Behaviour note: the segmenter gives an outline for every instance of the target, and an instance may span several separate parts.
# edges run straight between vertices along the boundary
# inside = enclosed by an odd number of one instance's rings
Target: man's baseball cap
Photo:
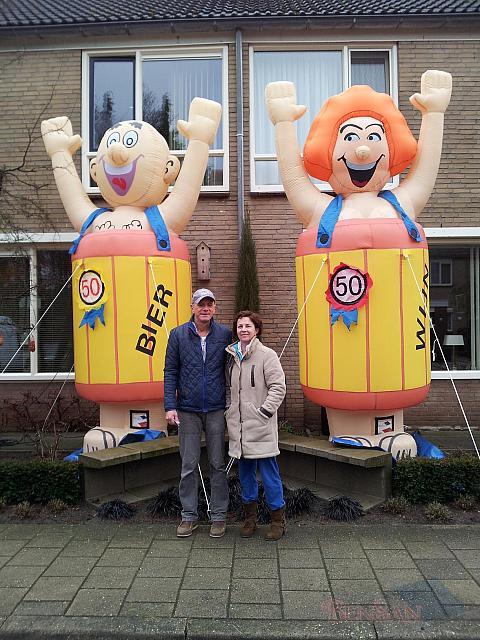
[[[192,300],[191,304],[197,304],[202,300],[205,298],[210,298],[214,301],[216,300],[214,295],[211,290],[204,288],[195,291],[192,296]]]

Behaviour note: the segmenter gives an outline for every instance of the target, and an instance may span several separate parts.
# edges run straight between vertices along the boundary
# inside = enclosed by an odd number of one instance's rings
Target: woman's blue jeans
[[[242,491],[242,499],[245,504],[258,501],[258,484],[256,475],[257,467],[261,475],[266,501],[270,510],[277,510],[285,506],[282,483],[276,457],[253,459],[246,459],[242,457],[239,461],[238,468]]]

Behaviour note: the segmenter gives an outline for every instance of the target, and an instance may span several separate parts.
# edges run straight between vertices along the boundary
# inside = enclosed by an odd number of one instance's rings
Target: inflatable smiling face
[[[91,162],[90,171],[93,178],[97,183],[102,195],[106,202],[114,206],[127,205],[145,207],[161,203],[165,197],[169,186],[175,179],[179,170],[179,160],[170,154],[168,146],[163,137],[148,123],[136,121],[121,122],[107,130],[100,143],[96,157]]]
[[[390,156],[384,125],[378,120],[367,117],[358,117],[349,119],[340,126],[332,158],[332,172],[329,181],[333,189],[338,193],[368,190],[381,190],[389,178],[390,174],[389,162]]]
[[[313,121],[304,149],[304,165],[310,175],[330,183],[335,192],[339,194],[381,190],[391,176],[397,175],[409,165],[415,156],[417,147],[416,142],[403,116],[388,95],[377,92],[367,86],[354,86],[341,94],[331,97],[324,105]]]

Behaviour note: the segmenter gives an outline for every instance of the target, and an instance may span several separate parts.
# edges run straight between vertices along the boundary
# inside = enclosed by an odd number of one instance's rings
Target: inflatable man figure
[[[422,76],[421,91],[410,98],[411,104],[423,114],[418,146],[404,118],[388,95],[379,93],[366,86],[355,86],[327,100],[313,122],[301,158],[293,123],[304,114],[306,108],[296,104],[295,86],[288,82],[274,82],[266,87],[267,110],[275,128],[277,155],[286,196],[305,228],[297,244],[297,292],[299,313],[300,377],[305,397],[327,408],[331,439],[338,442],[381,447],[398,457],[417,454],[414,438],[404,432],[403,409],[421,402],[427,396],[430,380],[428,286],[428,253],[424,232],[416,220],[432,192],[440,163],[445,112],[451,96],[451,75],[440,71],[427,71]],[[391,178],[411,165],[408,175],[396,189],[383,190]],[[329,182],[336,197],[320,192],[311,182],[308,175]]]
[[[178,158],[170,154],[166,141],[150,124],[137,121],[121,122],[107,130],[90,165],[90,172],[107,204],[107,208],[97,208],[87,196],[75,169],[72,157],[83,141],[78,135],[73,135],[70,121],[65,116],[42,122],[42,136],[52,164],[58,190],[69,219],[79,235],[72,248],[74,336],[76,388],[80,396],[100,403],[100,428],[93,429],[85,436],[84,451],[115,446],[125,435],[142,428],[165,430],[163,403],[163,373],[165,350],[169,330],[188,320],[190,312],[191,278],[188,248],[178,236],[185,228],[195,208],[208,160],[209,145],[213,142],[221,116],[221,105],[210,100],[195,98],[191,103],[188,122],[178,121],[178,130],[190,141],[181,170]],[[165,200],[169,186],[176,180],[171,193]]]

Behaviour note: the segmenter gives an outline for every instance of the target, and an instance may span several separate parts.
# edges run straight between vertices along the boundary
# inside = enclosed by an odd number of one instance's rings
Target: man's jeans
[[[210,466],[210,477],[211,495],[210,504],[212,521],[226,520],[229,498],[227,481],[225,469],[225,420],[223,410],[202,413],[178,411],[180,423],[178,430],[180,451],[182,462],[181,477],[179,487],[179,494],[182,505],[182,521],[196,521],[198,517],[197,507],[199,482],[198,465],[200,459],[202,430],[205,430],[207,454]]]

